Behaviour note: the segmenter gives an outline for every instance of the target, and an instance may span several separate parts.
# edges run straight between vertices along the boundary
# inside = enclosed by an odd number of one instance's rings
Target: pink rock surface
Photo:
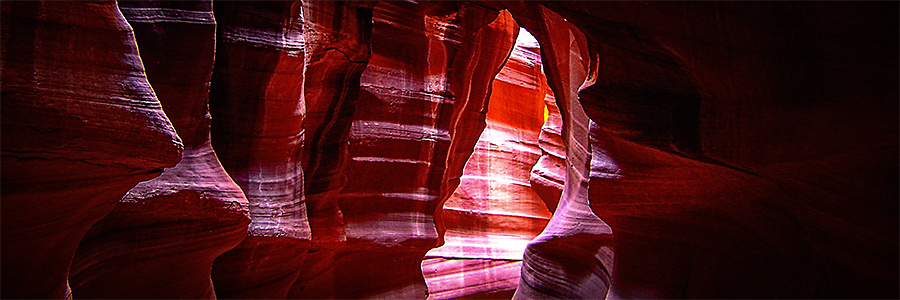
[[[537,46],[528,32],[520,32],[516,45],[505,65],[493,82],[486,117],[486,126],[466,164],[459,186],[444,204],[442,214],[445,228],[444,245],[425,254],[430,259],[423,262],[423,271],[429,291],[429,299],[448,299],[477,296],[486,293],[507,292],[511,295],[518,283],[522,256],[528,242],[540,233],[551,216],[547,207],[529,183],[532,167],[539,158],[538,138],[544,118],[544,96],[549,90],[542,75]]]
[[[588,135],[589,120],[579,104],[578,92],[596,80],[596,65],[592,60],[593,53],[589,50],[586,37],[574,26],[554,12],[542,7],[510,6],[511,11],[518,22],[533,34],[542,47],[543,68],[547,75],[547,83],[552,91],[562,118],[561,129],[556,120],[549,119],[542,135],[551,135],[558,130],[565,148],[565,183],[552,218],[543,232],[530,243],[524,255],[522,277],[513,299],[550,298],[603,298],[609,287],[609,280],[613,254],[611,238],[612,232],[606,224],[590,211],[588,195],[588,181],[592,173],[592,150]],[[545,153],[561,152],[554,143],[541,143]],[[550,141],[552,137],[543,137],[541,141]]]
[[[362,89],[350,133],[349,185],[342,191],[339,203],[344,218],[348,249],[336,256],[335,289],[337,298],[376,297],[425,298],[426,293],[420,265],[426,251],[434,246],[439,236],[434,215],[442,203],[453,191],[465,161],[480,132],[490,83],[512,49],[516,28],[510,17],[489,9],[465,4],[442,11],[406,3],[385,3],[375,6],[373,13],[373,55],[361,80]],[[482,41],[503,41],[497,44]]]
[[[92,225],[112,210],[127,190],[140,181],[156,177],[164,167],[172,167],[180,158],[182,145],[147,81],[131,29],[114,2],[11,2],[2,4],[2,218],[2,293],[4,298],[71,298],[67,282],[69,267],[79,242]]]
[[[898,195],[898,101],[898,3],[494,1],[338,2],[324,1],[216,2],[211,16],[209,2],[122,2],[134,33],[115,2],[9,2],[0,3],[1,118],[0,298],[130,297],[253,298],[588,298],[900,298]],[[551,93],[536,94],[526,67],[501,73],[520,25],[532,32],[540,43],[529,56],[539,54]],[[509,114],[490,122],[494,105],[517,103],[509,112],[531,111],[547,102],[547,123]],[[515,153],[479,140],[483,133],[521,140]],[[539,232],[527,245],[522,262],[510,258],[528,239]],[[423,259],[429,249],[440,247],[446,256]],[[206,91],[210,91],[211,121],[206,115]],[[500,175],[515,185],[493,185]],[[487,102],[492,92],[505,100]],[[251,221],[242,213],[245,198]]]
[[[133,29],[148,78],[167,116],[171,119],[185,146],[182,159],[176,166],[166,169],[159,177],[140,183],[130,190],[111,213],[94,225],[81,242],[75,257],[70,278],[76,297],[95,298],[215,298],[209,271],[215,258],[236,245],[244,238],[247,224],[247,201],[240,189],[225,172],[209,143],[210,121],[208,110],[208,92],[213,66],[215,43],[215,25],[210,2],[178,3],[148,3],[126,2],[119,7]]]

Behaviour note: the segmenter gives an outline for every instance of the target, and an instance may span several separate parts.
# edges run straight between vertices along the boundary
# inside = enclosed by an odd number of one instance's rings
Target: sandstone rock
[[[491,85],[491,93],[486,116],[486,125],[465,168],[457,189],[445,203],[442,211],[443,223],[446,228],[443,245],[428,252],[422,266],[429,292],[429,299],[450,299],[463,297],[500,296],[499,292],[506,292],[511,296],[518,282],[522,256],[528,242],[540,233],[551,216],[547,207],[529,183],[532,168],[539,158],[538,138],[544,118],[544,97],[550,91],[542,74],[537,46],[530,34],[520,31],[515,47],[506,63]]]
[[[612,226],[617,242],[613,293],[619,297],[810,298],[897,298],[898,221],[897,212],[897,130],[896,13],[884,6],[831,3],[723,3],[710,5],[695,3],[650,3],[643,5],[612,3],[586,5],[563,3],[544,3],[577,25],[601,51],[599,82],[581,93],[583,105],[605,133],[599,142],[622,168],[623,178],[591,181],[592,209]]]
[[[284,298],[299,274],[311,238],[304,200],[304,176],[301,164],[304,135],[303,124],[305,109],[302,93],[304,62],[301,2],[223,2],[215,4],[214,9],[218,26],[216,38],[216,58],[210,95],[210,109],[212,116],[212,141],[226,170],[241,188],[248,199],[250,221],[246,239],[239,245],[216,260],[211,274],[220,298]]]
[[[114,2],[2,2],[0,157],[2,298],[63,298],[71,296],[66,280],[70,269],[74,297],[210,297],[209,260],[250,234],[237,248],[216,258],[212,276],[218,298],[424,298],[426,272],[433,297],[504,298],[517,283],[515,298],[900,298],[898,195],[898,67],[898,3],[751,3],[524,1],[290,2],[215,2],[215,19],[219,22],[211,92],[212,146],[208,146],[204,102],[212,53],[208,2],[125,2],[136,36]],[[551,104],[535,149],[531,139],[521,157],[490,151],[477,141],[484,130],[491,84],[513,47],[517,23],[536,34],[551,96],[543,100],[559,103],[557,119]],[[465,199],[491,199],[485,180],[465,185],[451,198],[461,181],[473,179],[463,168],[474,153],[473,165],[485,165],[491,155],[508,163],[504,170],[480,169],[482,173],[522,176],[518,185],[494,189],[555,213],[546,228],[528,247],[522,262],[506,257],[546,220],[524,218],[528,208],[497,200],[487,207]],[[427,250],[444,245],[446,253],[470,254],[423,259]],[[240,207],[245,191],[252,220],[249,231]],[[491,230],[509,235],[516,247],[506,246]],[[487,127],[489,133],[515,133],[507,128]],[[520,214],[505,220],[495,212]]]
[[[313,237],[305,269],[292,287],[288,297],[316,299],[334,297],[334,253],[345,246],[344,224],[337,197],[347,183],[346,170],[349,158],[348,148],[349,132],[354,110],[360,87],[360,77],[371,55],[369,46],[371,33],[371,3],[356,3],[325,1],[308,1],[303,3],[305,50],[307,61],[303,86],[307,113],[304,122],[304,129],[308,135],[303,147],[303,163],[306,181],[306,200],[310,225]]]
[[[335,258],[336,298],[376,297],[424,298],[426,293],[420,265],[426,251],[435,246],[439,233],[435,226],[435,213],[455,188],[455,183],[480,132],[490,83],[511,50],[517,28],[509,16],[478,6],[462,5],[446,15],[427,15],[425,7],[407,3],[384,2],[373,10],[373,55],[361,80],[362,89],[350,133],[349,183],[340,196],[339,204],[344,218],[348,247]]]
[[[2,4],[2,219],[2,289],[4,298],[71,298],[67,282],[69,267],[79,242],[92,225],[111,211],[126,192],[137,183],[157,176],[164,168],[174,166],[180,158],[182,145],[147,81],[131,29],[114,2],[11,2]]]
[[[588,180],[592,173],[592,151],[588,136],[588,128],[590,121],[579,103],[578,92],[596,79],[595,61],[585,38],[578,29],[557,14],[540,6],[510,6],[509,8],[519,24],[532,32],[540,44],[544,71],[547,75],[547,83],[553,92],[562,118],[561,124],[554,120],[548,120],[545,133],[560,132],[565,152],[565,182],[553,216],[544,231],[529,244],[524,255],[522,276],[513,299],[552,298],[604,298],[608,289],[612,258],[611,230],[606,224],[590,211],[588,195]],[[542,143],[545,153],[562,152],[551,143]],[[552,128],[559,123],[562,128]],[[541,140],[552,140],[548,137]]]
[[[72,268],[71,285],[77,298],[216,298],[209,273],[214,259],[240,242],[246,236],[247,216],[247,201],[240,189],[225,172],[209,143],[210,121],[207,102],[215,52],[215,23],[210,2],[177,3],[173,2],[123,2],[119,8],[133,29],[148,78],[167,116],[171,119],[185,146],[182,160],[175,166],[166,170],[157,178],[140,183],[129,191],[112,212],[92,227],[79,246]]]

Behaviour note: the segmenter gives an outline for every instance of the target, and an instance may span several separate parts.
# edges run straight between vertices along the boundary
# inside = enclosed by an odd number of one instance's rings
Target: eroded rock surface
[[[522,256],[527,244],[542,231],[551,216],[548,208],[529,183],[531,171],[541,154],[537,142],[545,116],[545,96],[549,91],[542,73],[538,46],[529,33],[520,31],[515,47],[503,68],[492,83],[486,118],[486,125],[465,168],[458,188],[444,204],[442,213],[445,230],[443,245],[428,252],[422,266],[429,291],[429,299],[447,299],[484,296],[500,297],[503,292],[510,298],[518,283]],[[555,118],[560,118],[556,110]]]
[[[592,210],[611,225],[616,237],[616,261],[611,295],[618,297],[756,298],[837,297],[894,298],[898,295],[897,184],[897,59],[895,6],[798,3],[718,3],[649,3],[643,6],[623,3],[597,3],[589,5],[559,2],[546,4],[584,31],[600,54],[598,82],[580,93],[587,114],[600,125],[597,142],[621,166],[622,177],[591,180]]]
[[[307,135],[303,148],[303,163],[306,181],[306,199],[312,236],[312,244],[304,270],[291,288],[289,297],[318,299],[334,297],[334,254],[346,246],[343,217],[338,204],[338,195],[347,183],[348,148],[349,132],[354,110],[360,87],[360,77],[371,55],[370,45],[372,8],[375,3],[357,3],[330,1],[308,1],[303,3],[305,51],[307,59],[303,87],[307,113],[303,125]]]
[[[175,166],[167,169],[157,178],[139,183],[126,194],[111,213],[94,225],[81,242],[72,267],[71,284],[76,297],[99,298],[215,298],[209,271],[215,258],[239,243],[246,236],[247,216],[247,201],[240,189],[222,167],[209,142],[210,120],[208,112],[208,95],[215,51],[215,24],[210,1],[188,3],[166,2],[122,2],[119,8],[133,29],[148,79],[166,114],[171,120],[185,147],[182,160]]]
[[[250,222],[246,239],[233,249],[216,259],[212,272],[218,296],[222,298],[284,298],[299,275],[311,237],[304,198],[304,175],[301,164],[304,137],[303,122],[305,111],[302,90],[305,59],[300,2],[279,2],[217,2],[214,7],[218,25],[216,39],[216,58],[210,95],[210,109],[212,116],[212,142],[219,154],[222,164],[248,198]]]
[[[373,55],[361,80],[362,89],[350,133],[349,183],[340,196],[339,204],[344,218],[348,248],[336,256],[335,289],[337,298],[375,297],[425,298],[425,285],[420,266],[425,253],[439,240],[434,214],[454,189],[467,157],[481,131],[490,82],[500,69],[512,48],[517,28],[508,15],[479,6],[451,3],[431,9],[410,3],[384,2],[375,7],[373,13]]]
[[[90,228],[114,208],[123,195],[137,183],[157,176],[164,168],[173,166],[179,161],[183,146],[147,81],[131,29],[114,2],[11,2],[2,4],[2,142],[2,293],[4,298],[71,298],[67,282],[70,264],[81,239]]]
[[[509,6],[510,10],[518,22],[532,33],[540,44],[544,71],[560,112],[561,122],[549,118],[542,135],[542,148],[547,155],[562,152],[551,136],[559,132],[565,154],[565,180],[557,206],[549,223],[542,233],[529,244],[524,255],[522,274],[514,299],[551,298],[604,298],[609,287],[613,253],[610,227],[590,211],[588,195],[588,180],[594,175],[591,145],[587,134],[590,121],[579,103],[578,92],[596,80],[595,65],[585,37],[580,31],[558,14],[539,6]],[[537,165],[538,172],[545,166]]]
[[[898,3],[757,3],[521,1],[310,2],[216,2],[211,15],[208,2],[127,2],[120,9],[115,2],[2,2],[2,93],[2,172],[2,298],[66,298],[74,288],[74,297],[309,298],[425,298],[424,271],[436,282],[431,297],[509,298],[516,283],[515,298],[898,298],[898,115]],[[555,97],[545,97],[548,118],[520,158],[492,151],[478,140],[483,131],[515,135],[517,131],[486,122],[492,81],[509,55],[520,24],[538,37],[547,84]],[[483,193],[491,180],[477,180],[463,168],[473,153],[472,165],[486,165],[486,156],[510,162],[502,168],[477,170],[490,176],[525,175],[514,188],[494,188],[517,199],[495,199]],[[522,262],[506,258],[510,246],[482,243],[511,237],[519,248],[551,212],[553,216],[541,234],[529,243]],[[210,81],[211,146],[207,143],[206,88]],[[423,259],[429,249],[445,245],[445,254],[471,254]],[[538,220],[525,218],[540,201],[547,210]],[[250,224],[241,210],[246,197]],[[489,229],[507,236],[487,238]]]

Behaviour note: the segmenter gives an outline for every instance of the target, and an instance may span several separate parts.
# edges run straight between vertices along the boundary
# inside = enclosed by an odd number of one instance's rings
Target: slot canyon
[[[0,76],[0,296],[4,299],[702,299],[899,299],[900,289],[900,2],[432,1],[48,1],[0,1],[2,33]]]

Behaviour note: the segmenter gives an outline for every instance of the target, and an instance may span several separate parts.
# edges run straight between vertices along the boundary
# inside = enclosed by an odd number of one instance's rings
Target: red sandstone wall
[[[516,298],[868,298],[898,298],[898,289],[898,89],[898,3],[443,2],[216,2],[212,12],[208,2],[44,2],[2,2],[1,143],[2,298],[116,297],[423,298],[427,293],[422,271],[444,278],[460,278],[475,270],[484,276],[504,276],[475,292],[446,285],[433,296],[507,297],[515,262],[488,260],[422,259],[430,248],[446,244],[451,249],[467,227],[458,213],[480,188],[466,184],[452,201],[469,156],[488,154],[478,141],[483,129],[501,133],[503,126],[486,125],[491,82],[511,52],[518,22],[541,41],[541,60],[561,118],[549,117],[528,157],[536,160],[528,182],[554,217],[525,250]],[[527,163],[513,159],[510,174],[528,175]],[[491,228],[510,229],[497,217],[482,219]],[[536,222],[515,235],[520,240],[537,232]],[[508,194],[529,195],[524,189],[496,189]],[[535,212],[520,205],[513,213]],[[541,206],[530,193],[528,205]]]
[[[486,125],[464,170],[460,185],[443,206],[443,219],[446,229],[443,246],[428,252],[422,266],[429,292],[429,299],[449,299],[488,293],[506,292],[510,297],[518,282],[522,257],[526,244],[541,232],[551,216],[547,207],[529,183],[531,170],[540,156],[538,140],[544,117],[544,96],[549,90],[542,75],[537,45],[526,45],[523,41],[529,33],[521,33],[508,61],[492,83],[486,118]],[[491,297],[503,297],[499,293]]]

